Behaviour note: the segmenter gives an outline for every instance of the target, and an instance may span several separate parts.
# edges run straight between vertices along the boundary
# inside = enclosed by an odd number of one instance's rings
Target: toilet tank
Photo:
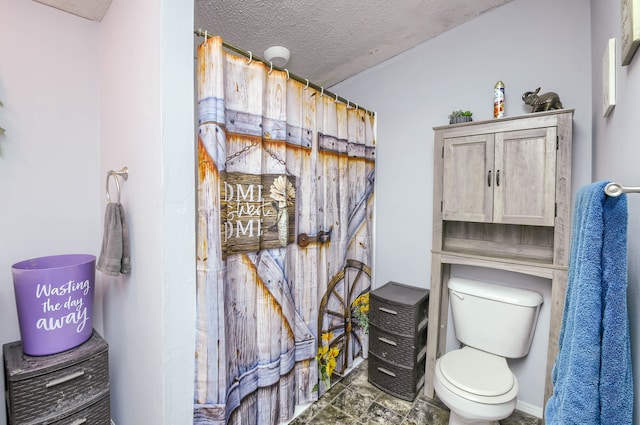
[[[448,284],[453,320],[457,339],[466,345],[507,358],[519,358],[525,356],[529,351],[543,297],[540,293],[534,291],[516,288],[463,278],[451,277]]]

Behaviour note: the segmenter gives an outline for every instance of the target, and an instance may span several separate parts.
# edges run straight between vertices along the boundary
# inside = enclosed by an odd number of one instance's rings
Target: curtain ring
[[[290,78],[289,70],[287,69],[285,69],[287,76],[287,82]]]
[[[335,98],[334,103],[338,103],[338,95],[337,93]]]
[[[268,72],[269,76],[272,73],[273,69],[273,64],[270,60],[269,65],[270,63],[270,70]]]
[[[307,90],[309,86],[309,80],[307,79],[305,79],[306,83],[306,87],[305,85],[304,90]]]
[[[321,88],[321,98],[324,94],[324,89],[322,85]]]
[[[111,200],[109,186],[109,180],[111,176],[115,180],[117,193],[117,203],[120,203],[120,187],[117,174],[116,174],[113,170],[108,173],[106,183],[106,194],[107,200],[110,204]]]
[[[347,109],[350,107],[350,103],[348,99],[347,99],[346,103]]]
[[[248,61],[247,64],[248,65],[252,62],[253,58],[252,56],[252,52],[250,51],[248,51],[249,55],[250,56]]]
[[[355,104],[355,111],[357,112],[358,111],[358,107],[357,103],[353,103]]]
[[[204,43],[206,47],[208,40],[208,33],[206,29],[205,31],[205,35],[204,33],[205,39],[205,43]]]

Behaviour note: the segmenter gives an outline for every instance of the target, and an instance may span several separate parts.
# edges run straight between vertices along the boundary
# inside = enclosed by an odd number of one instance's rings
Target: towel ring
[[[118,171],[110,170],[107,175],[106,182],[106,194],[107,200],[110,204],[111,200],[109,185],[109,181],[111,176],[115,180],[117,195],[117,203],[120,203],[120,186],[118,176],[122,177],[126,181],[128,178],[128,167],[125,167]]]

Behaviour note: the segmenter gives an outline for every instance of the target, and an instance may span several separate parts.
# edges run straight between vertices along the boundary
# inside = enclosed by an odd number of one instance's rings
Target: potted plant
[[[468,122],[472,121],[472,117],[473,113],[472,112],[467,110],[467,111],[458,110],[456,111],[452,111],[452,113],[448,115],[449,119],[449,123],[452,124],[467,122]]]

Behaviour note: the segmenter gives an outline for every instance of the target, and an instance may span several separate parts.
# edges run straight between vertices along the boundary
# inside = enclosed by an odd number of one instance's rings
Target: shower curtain
[[[375,118],[365,111],[344,104],[266,65],[226,52],[219,37],[211,37],[199,46],[197,64],[198,127],[197,316],[196,376],[194,386],[194,424],[272,425],[292,418],[296,405],[310,403],[329,387],[322,372],[338,377],[347,373],[362,353],[366,338],[353,311],[370,289],[371,279],[375,135]],[[317,353],[330,354],[329,366],[318,368]]]

